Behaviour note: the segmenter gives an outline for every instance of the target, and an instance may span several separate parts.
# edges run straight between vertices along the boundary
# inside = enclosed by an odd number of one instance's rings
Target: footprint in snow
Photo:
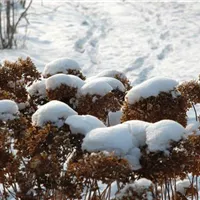
[[[158,60],[164,60],[162,59],[166,58],[167,55],[172,51],[173,51],[172,45],[168,44],[170,45],[165,46],[163,50],[162,50],[160,54],[157,55]]]
[[[130,63],[126,69],[124,71],[125,73],[131,71],[142,67],[146,59],[147,57],[148,59],[148,56],[145,56],[137,58],[134,62]]]

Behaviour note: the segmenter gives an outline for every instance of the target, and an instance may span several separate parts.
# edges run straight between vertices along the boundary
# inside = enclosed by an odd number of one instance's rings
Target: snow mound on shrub
[[[140,178],[142,179],[135,180],[134,183],[128,184],[121,190],[117,196],[117,199],[119,199],[123,197],[128,196],[128,194],[131,194],[128,191],[132,189],[133,191],[137,192],[138,195],[143,194],[146,190],[147,198],[148,200],[153,199],[152,196],[151,192],[150,191],[150,187],[154,184],[151,181],[145,178]],[[149,193],[148,191],[149,189]]]
[[[64,57],[65,58],[60,58],[53,61],[45,65],[42,75],[45,77],[48,75],[53,75],[57,73],[67,73],[65,72],[69,69],[76,70],[81,70],[81,69],[78,63],[74,60]]]
[[[148,149],[152,152],[161,151],[167,151],[167,150],[170,146],[170,142],[173,141],[179,141],[185,134],[185,130],[183,126],[176,122],[171,120],[162,120],[160,121],[155,123],[148,126],[146,130],[146,144],[148,145]]]
[[[56,126],[59,127],[61,127],[64,123],[67,118],[68,117],[72,115],[77,115],[77,112],[76,112],[66,104],[62,102],[55,100],[53,100],[40,107],[32,116],[32,121],[33,125],[42,127],[44,125],[49,122],[50,122]]]
[[[99,119],[93,116],[89,115],[73,115],[69,117],[68,117],[65,123],[68,124],[72,133],[75,134],[79,133],[85,135],[92,130],[96,128],[101,128],[106,127]]]
[[[179,192],[184,195],[186,194],[186,189],[189,188],[190,188],[191,184],[190,180],[186,179],[185,180],[181,180],[176,182],[176,191]]]
[[[121,123],[121,119],[123,112],[122,114],[122,110],[121,110],[114,112],[110,111],[108,114],[108,115],[107,119],[106,124],[108,124],[108,126],[113,126]]]
[[[19,112],[19,110],[17,105],[14,101],[5,99],[6,100],[0,100],[0,120],[4,121],[11,120],[15,119],[16,117]]]
[[[76,88],[80,88],[86,83],[83,80],[76,76],[72,75],[61,74],[58,74],[54,75],[50,77],[46,80],[46,89],[48,90],[52,89],[52,90],[59,87],[62,84],[72,87]]]
[[[96,95],[94,94],[98,95],[103,96],[107,94],[113,90],[113,89],[108,83],[96,80],[94,81],[87,82],[84,86],[83,84],[83,86],[79,91],[80,94],[83,95],[89,94],[92,95]]]
[[[190,135],[194,133],[197,135],[200,135],[200,129],[199,131],[200,124],[199,120],[198,122],[196,121],[193,122],[189,122],[191,123],[187,124],[186,131],[187,135]]]
[[[134,140],[136,140],[136,145],[137,147],[141,147],[145,145],[146,143],[146,130],[149,125],[150,125],[152,124],[144,121],[136,120],[129,120],[131,121],[127,121],[122,124],[127,124],[129,126],[131,134],[134,136]]]
[[[118,89],[120,91],[125,92],[125,88],[123,84],[118,80],[114,78],[110,77],[98,77],[94,80],[92,80],[88,82],[96,81],[101,82],[105,82],[109,84],[112,88],[113,90]]]
[[[39,80],[35,82],[29,87],[27,88],[27,92],[28,92],[30,96],[39,96],[41,98],[45,98],[47,96],[46,91],[46,79],[41,79],[43,80]]]
[[[117,155],[123,155],[127,153],[133,146],[132,141],[132,137],[131,133],[130,133],[127,125],[123,125],[122,124],[114,126],[113,127],[99,128],[93,130],[88,133],[87,134],[83,141],[82,148],[84,150],[86,150],[90,152],[102,151],[106,151],[110,152],[114,151]]]
[[[127,161],[128,159],[129,164],[131,165],[133,170],[137,170],[141,168],[140,160],[141,156],[141,152],[139,148],[135,147],[133,147],[124,157]]]
[[[178,84],[178,83],[176,80],[168,78],[162,77],[154,77],[138,85],[133,87],[127,94],[125,98],[128,102],[129,104],[133,104],[140,100],[142,98],[147,98],[151,96],[156,96],[161,92],[168,92],[174,89]]]
[[[111,77],[116,78],[116,75],[120,77],[118,78],[126,79],[127,78],[125,74],[119,71],[115,70],[103,70],[103,71],[97,74],[96,76],[90,78],[103,77]]]

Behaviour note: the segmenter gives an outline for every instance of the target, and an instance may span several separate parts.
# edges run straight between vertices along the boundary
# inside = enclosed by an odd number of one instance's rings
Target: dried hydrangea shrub
[[[83,186],[87,188],[87,192],[85,194],[86,197],[89,193],[93,192],[91,198],[103,199],[106,198],[106,195],[110,195],[111,184],[117,181],[118,190],[119,189],[128,182],[129,182],[131,176],[134,180],[134,177],[131,168],[129,164],[126,160],[116,157],[112,155],[105,155],[102,153],[98,153],[94,154],[88,155],[87,154],[81,159],[76,162],[72,163],[69,163],[69,164],[67,172],[68,177],[71,173],[74,176],[77,183],[82,182]],[[99,181],[100,181],[107,186],[103,191],[100,191],[99,186]]]
[[[168,93],[164,92],[160,92],[158,96],[151,96],[145,99],[143,98],[137,102],[133,104],[129,104],[126,100],[124,103],[123,110],[122,122],[124,122],[130,120],[141,120],[154,123],[163,119],[170,119],[178,122],[184,126],[188,125],[187,124],[187,114],[186,116],[187,109],[187,105],[185,99],[182,95],[176,95],[174,98],[173,93],[169,92]]]
[[[188,108],[192,107],[192,103],[196,104],[199,103],[200,103],[200,82],[195,80],[191,80],[193,81],[184,82],[178,86],[178,89],[182,95],[186,98],[187,102],[187,104]]]
[[[86,76],[84,76],[82,72],[80,70],[72,69],[67,69],[65,73],[64,71],[64,74],[68,74],[76,76],[83,80],[86,80]],[[48,78],[52,76],[51,74],[46,74],[48,75],[44,76],[44,78]],[[56,72],[56,74],[63,74],[63,72],[59,71],[61,72]]]
[[[74,109],[76,109],[77,99],[76,101],[77,89],[76,87],[72,87],[62,84],[58,88],[54,89],[47,90],[47,95],[49,100],[58,100],[63,102],[67,104]]]
[[[114,93],[110,92],[109,93],[103,96],[97,95],[91,95],[89,94],[85,95],[81,95],[78,99],[78,101],[77,112],[81,115],[87,114],[92,115],[96,117],[104,122],[106,122],[106,121],[108,114],[110,111],[115,112],[119,110],[120,110],[121,106],[118,99],[115,97]]]
[[[27,91],[29,95],[28,101],[31,107],[33,107],[36,112],[36,110],[38,105],[43,105],[47,103],[49,101],[47,97],[46,86],[46,79],[41,79],[43,80],[38,80],[32,83],[27,89]]]
[[[85,83],[83,80],[76,76],[72,75],[60,74],[56,74],[46,79],[46,90],[47,96],[49,100],[58,100],[63,102],[69,105],[70,107],[75,108],[76,108],[77,100],[77,92]]]
[[[133,199],[138,200],[143,199],[141,200],[157,199],[156,197],[155,199],[153,183],[150,180],[143,178],[140,179],[134,181],[134,182],[126,184],[124,188],[120,190],[116,196],[116,199],[118,200],[122,200]]]
[[[79,70],[72,69],[68,69],[66,73],[67,74],[69,74],[77,76],[81,79],[84,80],[86,80],[86,76],[84,76],[82,72]]]
[[[120,74],[117,74],[113,77],[115,78],[122,82],[126,89],[126,91],[129,91],[132,87],[128,78],[126,77],[120,76]]]
[[[127,91],[131,89],[130,81],[129,81],[127,77],[124,73],[117,70],[113,70],[114,69],[110,70],[105,70],[99,73],[95,76],[94,77],[94,78],[105,77],[111,77],[116,79],[120,81],[125,86],[126,90]]]
[[[6,99],[15,100],[16,98],[15,94],[5,90],[2,90],[0,87],[0,100]]]
[[[36,67],[29,57],[25,58],[24,60],[20,58],[19,57],[18,61],[14,62],[5,61],[1,68],[0,69],[0,87],[1,89],[14,94],[16,97],[15,101],[19,103],[24,102],[28,99],[27,98],[26,86],[36,80],[40,78],[40,74],[37,70]]]
[[[74,75],[79,77],[80,79],[85,80],[86,78],[81,71],[81,69],[79,65],[75,60],[67,58],[68,57],[62,57],[64,58],[59,58],[50,62],[51,63],[46,64],[45,66],[42,74],[44,78],[48,78],[53,75],[62,73],[65,74],[69,74]]]

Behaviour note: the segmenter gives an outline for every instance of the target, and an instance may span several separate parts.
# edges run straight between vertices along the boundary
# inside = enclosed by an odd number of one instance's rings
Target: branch
[[[196,109],[194,105],[194,103],[192,103],[192,107],[193,107],[195,113],[196,121],[198,121],[198,118]]]
[[[14,32],[15,32],[18,25],[21,20],[26,14],[31,5],[33,1],[34,0],[30,0],[30,1],[27,7],[26,8],[21,14],[19,18],[14,27]]]

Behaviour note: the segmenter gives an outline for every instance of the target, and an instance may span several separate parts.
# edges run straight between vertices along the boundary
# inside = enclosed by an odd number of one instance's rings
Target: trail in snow
[[[116,69],[125,72],[127,76],[131,79],[133,86],[151,77],[159,75],[175,78],[181,81],[191,79],[196,77],[200,69],[199,65],[200,55],[199,46],[200,48],[200,3],[189,3],[171,2],[167,3],[163,2],[151,3],[124,1],[109,2],[73,1],[61,0],[63,2],[43,0],[43,7],[40,1],[35,1],[30,11],[29,19],[30,23],[25,44],[21,49],[22,40],[18,50],[8,50],[0,51],[0,60],[14,60],[18,57],[23,57],[30,56],[41,71],[45,64],[57,58],[65,56],[75,59],[81,64],[83,71],[88,77],[97,73],[105,69]],[[23,23],[18,33],[22,39],[23,29]]]

